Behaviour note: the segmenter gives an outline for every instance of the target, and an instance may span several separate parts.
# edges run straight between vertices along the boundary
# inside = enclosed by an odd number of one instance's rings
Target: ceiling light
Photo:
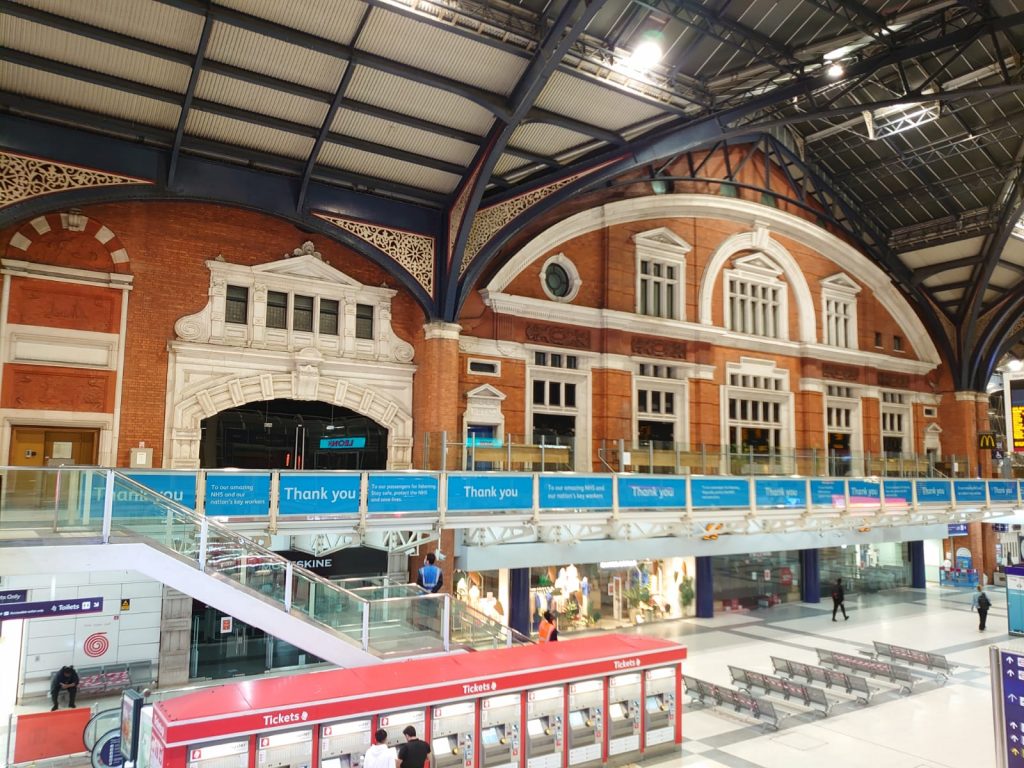
[[[652,39],[648,39],[643,41],[635,48],[628,61],[628,66],[633,69],[640,71],[647,71],[656,65],[661,61],[663,54],[661,47],[658,42]]]
[[[841,64],[837,62],[833,62],[827,69],[827,74],[830,78],[835,79],[842,77],[844,73],[844,69]]]
[[[1019,359],[1015,358],[1011,358],[1006,365],[1007,369],[1012,372],[1018,372],[1024,369],[1024,362]]]

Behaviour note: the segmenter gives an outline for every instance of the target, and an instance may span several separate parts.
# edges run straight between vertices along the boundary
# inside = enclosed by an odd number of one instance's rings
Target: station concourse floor
[[[923,681],[910,695],[880,694],[867,706],[844,702],[828,717],[801,715],[786,719],[777,732],[729,713],[693,705],[684,699],[683,744],[680,753],[643,761],[642,768],[994,768],[996,764],[988,660],[988,646],[1008,643],[1005,589],[988,588],[993,603],[986,632],[978,632],[978,615],[969,611],[971,591],[931,586],[926,589],[899,589],[847,598],[848,621],[831,622],[831,599],[818,604],[792,603],[752,612],[720,613],[713,619],[686,619],[648,624],[624,631],[676,640],[690,649],[683,673],[722,685],[731,685],[728,664],[771,673],[771,655],[815,664],[817,647],[858,655],[876,640],[945,654],[957,667],[946,685]],[[10,708],[17,714],[49,710],[48,699]],[[7,711],[0,724],[0,766],[6,762]],[[57,761],[61,768],[89,765],[85,755]],[[105,701],[86,700],[81,703],[96,709],[120,705],[117,697]]]
[[[990,645],[1008,643],[1005,589],[987,588],[992,604],[984,633],[978,630],[978,615],[970,611],[971,590],[933,587],[925,589],[898,589],[846,599],[849,621],[831,622],[831,599],[817,605],[797,603],[744,613],[720,613],[712,619],[692,619],[641,626],[635,632],[679,641],[688,646],[688,658],[683,665],[684,674],[732,687],[728,665],[772,673],[771,655],[817,665],[816,647],[857,655],[870,649],[874,640],[943,654],[957,666],[946,685],[922,681],[910,695],[879,694],[867,706],[843,703],[827,717],[802,715],[788,719],[774,732],[727,712],[692,705],[684,698],[682,755],[645,761],[642,766],[653,768],[993,768],[996,764],[988,653]]]

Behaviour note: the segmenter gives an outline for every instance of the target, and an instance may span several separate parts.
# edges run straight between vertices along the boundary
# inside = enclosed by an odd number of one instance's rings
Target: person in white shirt
[[[378,729],[375,733],[375,742],[366,752],[363,758],[362,768],[396,768],[397,758],[397,751],[394,747],[390,747],[386,744],[388,736],[386,730],[382,729]]]

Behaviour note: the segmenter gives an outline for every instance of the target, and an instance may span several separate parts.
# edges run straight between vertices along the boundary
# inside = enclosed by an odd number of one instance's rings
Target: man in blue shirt
[[[440,616],[442,612],[442,603],[438,600],[422,600],[417,603],[413,623],[419,630],[428,630],[440,632]],[[420,568],[418,573],[417,584],[428,593],[437,593],[443,588],[443,575],[441,570],[436,564],[436,553],[430,552],[426,556],[424,565]]]

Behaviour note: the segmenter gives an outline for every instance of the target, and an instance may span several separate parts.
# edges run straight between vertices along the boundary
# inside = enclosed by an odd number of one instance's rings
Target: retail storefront
[[[912,585],[911,563],[908,544],[903,542],[884,542],[819,549],[821,596],[828,598],[837,579],[842,578],[846,594],[870,593]]]
[[[800,599],[800,568],[798,551],[778,551],[757,553],[719,556],[712,559],[713,591],[716,609],[730,611],[766,608]]]

